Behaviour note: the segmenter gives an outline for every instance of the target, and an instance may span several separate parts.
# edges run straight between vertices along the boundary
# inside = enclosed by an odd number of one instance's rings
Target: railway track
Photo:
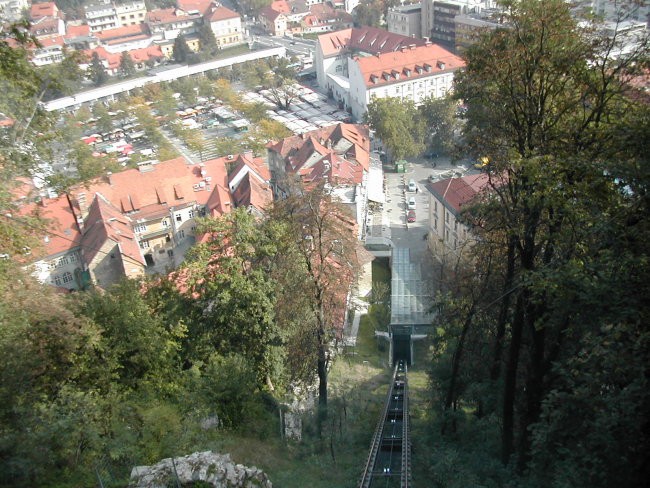
[[[366,464],[358,488],[410,488],[411,484],[411,447],[409,433],[408,395],[407,366],[405,361],[399,361],[394,369],[386,401],[374,434]]]

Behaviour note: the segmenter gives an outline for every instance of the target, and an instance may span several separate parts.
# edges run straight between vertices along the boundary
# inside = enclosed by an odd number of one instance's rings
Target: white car
[[[408,201],[407,206],[408,210],[415,210],[416,208],[416,201],[415,197],[410,197]]]
[[[416,184],[414,180],[410,180],[408,183],[408,191],[411,192],[415,192],[417,188]]]

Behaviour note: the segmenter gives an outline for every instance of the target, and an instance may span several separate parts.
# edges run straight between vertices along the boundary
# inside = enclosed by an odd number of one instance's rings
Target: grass
[[[345,350],[335,358],[329,376],[329,415],[324,425],[322,440],[315,433],[315,418],[311,415],[306,415],[303,421],[303,441],[299,443],[291,441],[287,442],[277,437],[262,439],[249,435],[223,433],[207,447],[222,453],[229,453],[235,462],[250,466],[256,466],[264,471],[276,487],[287,488],[351,488],[356,487],[367,457],[370,444],[385,398],[391,371],[388,362],[388,343],[384,348],[374,334],[375,328],[382,325],[365,314],[361,319],[356,346]],[[428,382],[426,371],[429,353],[428,341],[417,341],[414,346],[416,362],[409,374],[411,405],[411,414],[414,430],[419,431],[426,428],[428,411],[426,390]],[[387,259],[376,259],[372,264],[373,282],[390,283],[390,270]],[[426,449],[422,442],[416,440],[414,452],[414,479],[426,480],[425,472],[419,473],[417,463],[418,451],[425,453]]]

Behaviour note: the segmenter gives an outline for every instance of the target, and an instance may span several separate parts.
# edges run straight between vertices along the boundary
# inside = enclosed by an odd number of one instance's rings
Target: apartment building
[[[147,10],[145,2],[142,0],[134,0],[128,2],[115,4],[115,12],[120,26],[124,27],[134,25],[143,24],[145,21]]]
[[[409,37],[422,38],[422,33],[421,4],[415,4],[403,5],[389,8],[386,19],[387,21],[387,30],[392,33],[403,35]]]
[[[217,46],[222,48],[240,44],[244,41],[241,22],[241,18],[239,14],[223,6],[218,7],[212,7],[205,15],[205,20],[210,26],[215,36]]]
[[[84,14],[91,33],[114,28],[119,27],[119,21],[114,5],[109,1],[105,0],[93,4],[84,6]]]

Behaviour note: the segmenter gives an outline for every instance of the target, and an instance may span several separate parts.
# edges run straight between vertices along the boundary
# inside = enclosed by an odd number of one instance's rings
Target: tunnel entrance
[[[411,335],[408,333],[401,333],[397,334],[393,334],[392,340],[393,344],[393,359],[392,363],[396,364],[400,361],[404,361],[408,365],[412,365],[412,344]]]

